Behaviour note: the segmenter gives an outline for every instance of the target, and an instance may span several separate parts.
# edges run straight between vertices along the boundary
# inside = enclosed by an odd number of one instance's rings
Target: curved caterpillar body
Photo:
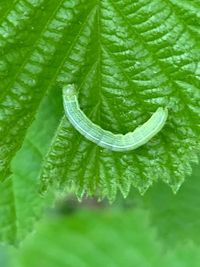
[[[63,98],[65,114],[73,126],[86,138],[100,146],[109,149],[113,151],[127,151],[135,149],[145,144],[162,129],[166,121],[168,114],[167,110],[160,107],[157,109],[155,113],[151,116],[149,120],[142,125],[138,127],[132,132],[126,133],[125,135],[121,134],[115,134],[109,131],[103,129],[99,126],[95,124],[90,120],[86,116],[80,109],[77,97],[77,92],[73,84],[69,84],[63,88]]]

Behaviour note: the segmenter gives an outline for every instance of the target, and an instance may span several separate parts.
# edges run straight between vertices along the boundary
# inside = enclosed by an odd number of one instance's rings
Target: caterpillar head
[[[63,95],[65,99],[69,100],[73,98],[73,97],[77,95],[77,90],[75,89],[75,85],[73,84],[69,84],[63,87]]]

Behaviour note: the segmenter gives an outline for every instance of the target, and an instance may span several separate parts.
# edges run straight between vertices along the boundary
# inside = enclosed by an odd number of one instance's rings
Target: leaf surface
[[[83,110],[91,120],[108,130],[118,133],[125,133],[131,131],[140,124],[144,123],[159,106],[168,107],[169,115],[166,125],[162,131],[146,145],[134,151],[123,153],[110,152],[97,146],[86,140],[73,129],[64,116],[61,122],[45,160],[41,176],[43,189],[55,182],[55,177],[62,187],[66,185],[74,187],[77,194],[80,198],[85,194],[90,195],[97,194],[101,198],[107,196],[111,201],[115,198],[118,188],[126,197],[132,185],[137,188],[143,194],[156,180],[161,180],[170,185],[174,192],[178,190],[186,175],[191,173],[190,162],[197,161],[196,152],[199,146],[199,103],[200,98],[199,83],[199,44],[192,31],[181,18],[181,13],[178,5],[165,1],[137,1],[133,3],[129,1],[110,1],[106,0],[99,3],[94,2],[94,8],[88,16],[66,62],[65,69],[58,77],[58,81],[62,84],[75,83],[79,91],[79,100]]]
[[[20,242],[26,235],[32,231],[36,221],[43,215],[46,205],[51,205],[53,196],[51,192],[44,197],[41,197],[38,192],[38,186],[39,182],[37,178],[38,177],[43,157],[46,152],[54,131],[57,127],[58,119],[60,115],[59,101],[53,89],[50,94],[45,98],[40,107],[37,114],[36,119],[28,131],[22,147],[18,152],[12,162],[12,168],[13,175],[0,184],[0,242],[15,244]]]

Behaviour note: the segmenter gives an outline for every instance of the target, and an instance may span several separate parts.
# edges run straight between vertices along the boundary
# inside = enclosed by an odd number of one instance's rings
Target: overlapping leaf
[[[38,193],[38,181],[37,179],[44,154],[45,154],[54,131],[57,126],[59,115],[60,117],[59,99],[55,94],[55,90],[52,90],[51,94],[48,95],[43,102],[39,110],[35,121],[27,133],[27,136],[21,149],[17,154],[12,163],[12,172],[14,173],[11,177],[0,184],[0,242],[15,244],[22,240],[28,233],[32,231],[36,219],[40,218],[44,207],[47,202],[50,206],[52,198],[50,193],[46,198],[42,198]]]

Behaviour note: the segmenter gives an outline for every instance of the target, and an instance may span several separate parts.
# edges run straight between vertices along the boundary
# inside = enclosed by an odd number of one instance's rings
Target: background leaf
[[[27,241],[24,252],[22,248],[22,266],[27,266],[28,259],[30,259],[30,254],[36,261],[32,262],[32,266],[85,266],[102,266],[102,264],[106,266],[132,266],[131,264],[137,263],[143,266],[150,266],[150,263],[154,265],[158,261],[160,249],[155,239],[154,233],[147,230],[146,219],[145,215],[138,213],[133,217],[133,213],[124,213],[122,218],[119,212],[112,212],[108,211],[103,214],[84,210],[83,212],[68,217],[53,219],[50,224],[43,224],[39,230],[40,234],[32,240]],[[147,243],[140,243],[137,235],[142,235],[140,230]],[[132,235],[126,230],[131,228],[135,230],[135,235]],[[137,245],[137,251],[134,251],[134,245]],[[140,221],[143,221],[142,226]]]
[[[149,211],[152,223],[152,225],[156,225],[159,235],[169,246],[177,243],[181,244],[183,242],[190,242],[191,240],[199,245],[200,243],[199,229],[200,225],[200,211],[199,207],[200,197],[199,191],[200,187],[200,166],[194,168],[194,172],[192,176],[188,178],[182,187],[177,195],[173,195],[171,191],[166,188],[163,184],[159,183],[157,185],[147,192],[143,199],[145,208]]]
[[[70,215],[62,217],[58,217],[44,222],[39,228],[37,234],[29,238],[23,245],[18,255],[18,260],[19,266],[59,266],[57,267],[68,266],[72,267],[79,266],[107,266],[111,267],[118,266],[166,266],[199,266],[199,248],[191,243],[185,243],[181,246],[175,246],[172,248],[166,248],[161,242],[154,229],[150,226],[147,213],[140,210],[123,210],[121,213],[120,210],[116,210],[90,211],[84,209],[80,212]]]

